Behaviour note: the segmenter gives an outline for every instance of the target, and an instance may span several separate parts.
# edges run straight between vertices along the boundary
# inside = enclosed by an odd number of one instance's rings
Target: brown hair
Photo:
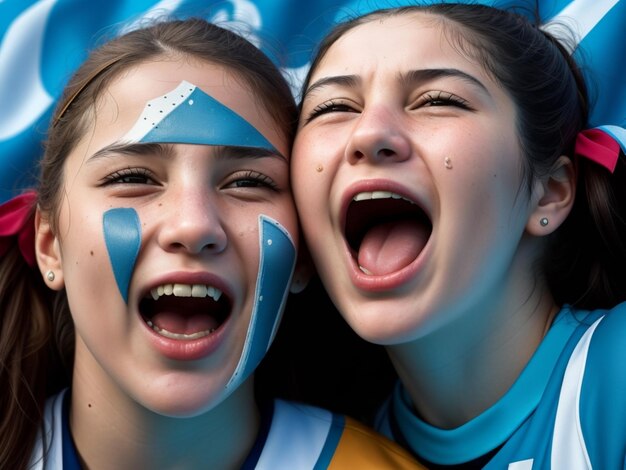
[[[440,21],[450,41],[461,51],[480,63],[507,91],[516,105],[518,139],[526,157],[523,168],[528,191],[534,177],[548,171],[560,155],[566,155],[574,160],[574,147],[576,136],[587,124],[589,107],[586,86],[579,67],[563,45],[558,40],[525,17],[513,12],[482,5],[470,4],[441,3],[379,10],[345,22],[332,29],[320,45],[304,83],[303,96],[312,75],[332,45],[347,32],[360,25],[383,18],[420,12],[430,14],[434,21]],[[566,222],[551,236],[544,256],[541,275],[545,275],[555,300],[560,304],[568,303],[581,308],[608,308],[626,299],[626,220],[626,165],[621,157],[614,173],[586,159],[575,161],[579,173],[574,207]]]
[[[69,82],[61,98],[49,129],[44,156],[40,163],[41,174],[38,195],[38,203],[42,213],[49,215],[53,229],[62,196],[64,163],[68,155],[85,133],[97,101],[110,83],[124,71],[144,61],[157,57],[179,55],[220,65],[230,70],[249,87],[290,144],[297,124],[297,109],[289,86],[279,70],[267,56],[241,36],[200,19],[164,21],[133,31],[110,41],[91,53]],[[0,259],[0,385],[0,468],[23,469],[28,464],[38,431],[42,426],[43,409],[46,397],[69,384],[73,361],[74,333],[65,292],[53,293],[46,288],[40,275],[29,268],[16,247]]]

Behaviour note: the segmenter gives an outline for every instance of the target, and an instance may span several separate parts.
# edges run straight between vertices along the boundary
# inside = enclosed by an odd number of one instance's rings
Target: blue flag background
[[[36,162],[41,154],[46,128],[57,98],[70,75],[85,58],[89,50],[109,39],[154,18],[173,15],[177,17],[198,16],[243,33],[281,65],[291,82],[296,96],[302,79],[308,69],[309,59],[318,41],[337,20],[383,7],[415,3],[401,0],[318,0],[312,3],[295,0],[161,0],[109,0],[105,2],[78,0],[0,0],[0,203],[35,182]],[[533,13],[538,2],[540,16],[544,22],[564,21],[578,33],[579,43],[576,54],[584,66],[595,102],[591,117],[591,126],[608,124],[626,127],[626,0],[493,0],[479,2],[506,8],[516,7]]]

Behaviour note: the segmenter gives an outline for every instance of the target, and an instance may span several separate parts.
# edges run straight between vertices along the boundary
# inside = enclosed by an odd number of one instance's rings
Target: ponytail
[[[66,299],[65,293],[55,293],[47,288],[35,265],[34,228],[35,194],[30,191],[0,206],[0,468],[26,469],[37,438],[38,431],[43,428],[43,411],[46,397],[69,384],[67,370],[61,364],[57,338],[68,337],[60,334],[55,324],[66,324],[68,317],[66,304],[52,308],[56,303],[53,298]]]
[[[45,288],[42,284],[41,276],[26,263],[16,245],[0,258],[0,468],[22,469],[26,468],[36,437],[37,432],[42,422],[43,408],[46,396],[46,370],[49,355],[47,346],[50,339],[50,317],[45,306]]]
[[[575,204],[570,215],[563,225],[555,234],[546,264],[549,283],[556,301],[561,304],[566,303],[582,309],[609,308],[626,300],[626,202],[626,163],[622,152],[612,175],[607,169],[585,159],[581,159],[577,162],[579,175]]]

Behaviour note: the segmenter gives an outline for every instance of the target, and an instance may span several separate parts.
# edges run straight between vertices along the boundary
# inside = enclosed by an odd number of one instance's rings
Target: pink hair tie
[[[584,157],[597,163],[608,169],[612,173],[614,172],[618,159],[620,151],[620,144],[614,137],[605,131],[598,128],[582,130],[577,136],[575,147],[575,154]]]
[[[35,237],[34,214],[33,209],[38,195],[33,191],[28,191],[0,205],[0,257],[5,255],[11,246],[17,241],[19,248],[24,259],[30,267],[35,267]]]

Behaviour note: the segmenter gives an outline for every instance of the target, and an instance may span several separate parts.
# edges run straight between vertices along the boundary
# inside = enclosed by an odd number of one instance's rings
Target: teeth
[[[164,284],[150,290],[150,294],[154,300],[158,300],[162,295],[173,295],[177,297],[193,297],[202,298],[207,296],[213,298],[213,300],[218,301],[222,295],[222,291],[212,286],[197,284],[192,285],[186,284]]]
[[[188,285],[180,284],[174,284],[173,289],[173,295],[177,297],[190,297],[192,294],[192,286]]]
[[[191,296],[194,297],[200,297],[198,298],[206,297],[208,290],[207,286],[203,285],[193,285],[191,288]]]
[[[362,266],[359,265],[359,269],[364,273],[368,275],[372,275],[372,272]]]
[[[370,192],[362,192],[357,194],[353,197],[353,201],[359,201],[377,199],[390,199],[388,198],[397,199],[401,199],[413,204],[415,203],[407,198],[396,193],[388,191],[374,191]]]
[[[194,333],[190,334],[178,333],[174,333],[164,329],[160,328],[148,320],[147,323],[153,330],[159,334],[168,338],[182,340],[191,340],[201,338],[206,336],[214,332],[215,328]]]

